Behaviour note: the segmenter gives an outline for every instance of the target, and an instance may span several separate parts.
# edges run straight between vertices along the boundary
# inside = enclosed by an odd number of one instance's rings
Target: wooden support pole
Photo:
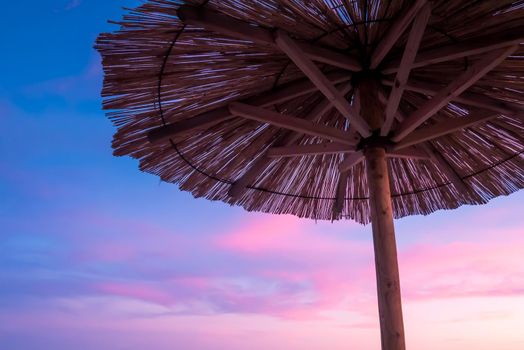
[[[364,149],[364,153],[369,191],[369,202],[373,236],[380,322],[382,350],[405,350],[405,344],[398,264],[394,229],[392,205],[386,151],[384,147],[375,146]],[[359,90],[361,101],[361,112],[363,117],[370,125],[372,129],[379,130],[383,121],[382,115],[385,108],[379,103],[378,93],[379,94],[378,84],[371,79],[365,79],[360,82]]]
[[[373,236],[375,259],[376,274],[382,350],[405,350],[405,343],[401,299],[399,275],[391,199],[386,153],[384,148],[378,147],[367,149],[365,153],[367,177],[369,189],[369,199]]]

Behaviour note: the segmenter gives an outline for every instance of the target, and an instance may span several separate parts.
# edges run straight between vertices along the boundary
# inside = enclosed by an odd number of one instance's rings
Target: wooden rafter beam
[[[519,110],[524,111],[524,107],[510,102],[500,100],[481,94],[466,91],[460,95],[452,97],[452,101],[466,105],[485,109],[504,114],[512,114]],[[431,96],[435,95],[444,87],[441,85],[424,81],[414,80],[410,80],[406,85],[406,90],[412,91]],[[383,85],[393,86],[393,81],[389,80],[382,80]]]
[[[332,209],[333,214],[332,216],[333,220],[337,219],[343,211],[346,192],[347,188],[349,174],[346,170],[345,172],[339,172],[339,179],[337,184],[335,200],[333,204],[333,211]]]
[[[341,173],[346,172],[364,159],[364,155],[363,151],[357,151],[357,152],[350,154],[340,163],[339,162],[338,168]]]
[[[386,105],[388,99],[387,94],[385,90],[382,86],[379,86],[378,96],[379,98],[379,102],[383,104],[384,105]],[[397,109],[397,111],[395,115],[395,119],[399,122],[402,122],[405,118],[405,116],[403,112],[399,109]]]
[[[419,10],[426,4],[426,0],[416,0],[409,8],[404,11],[399,11],[399,16],[393,23],[375,49],[371,57],[370,68],[374,69],[378,67],[378,66],[386,56],[407,28]]]
[[[251,183],[268,167],[272,160],[264,155],[261,155],[258,159],[253,162],[245,173],[238,180],[233,183],[228,192],[228,195],[233,198],[239,198],[245,191],[250,182]]]
[[[269,148],[266,154],[267,157],[272,158],[294,157],[307,156],[324,155],[346,153],[350,154],[357,152],[356,146],[350,146],[332,142],[306,145],[297,145],[274,147]],[[402,148],[388,150],[386,156],[390,158],[401,158],[424,159],[429,159],[428,155],[424,150],[413,147],[400,147]]]
[[[414,131],[406,137],[399,143],[394,146],[395,151],[414,145],[459,131],[493,119],[500,115],[499,114],[489,113],[484,113],[476,115],[451,119],[447,119],[434,125],[428,126]]]
[[[313,109],[304,119],[309,120],[313,122],[319,122],[324,115],[333,109],[333,105],[328,99],[324,97],[322,101],[317,104]],[[340,93],[344,95],[344,96],[352,90],[352,86],[351,82],[344,82],[339,88]],[[289,143],[292,144],[298,140],[304,135],[301,133],[294,133],[290,138]],[[353,139],[358,143],[358,135],[354,135]]]
[[[268,157],[268,151],[266,151],[256,162],[252,164],[242,176],[230,187],[229,194],[232,198],[237,198],[243,194],[249,184],[257,178],[270,164],[273,159],[274,158]],[[331,102],[325,98],[324,100],[316,105],[303,119],[312,122],[318,122],[332,107]],[[280,134],[274,142],[274,147],[280,147],[291,146],[304,135],[302,133],[287,131]],[[345,95],[350,91],[352,87],[350,82],[345,82],[340,88],[340,92]],[[358,138],[354,136],[355,143],[358,142]]]
[[[354,145],[341,144],[334,142],[326,142],[322,143],[303,145],[296,145],[277,147],[273,147],[268,149],[267,156],[271,158],[293,157],[302,156],[309,156],[330,154],[347,153],[352,153],[356,151],[356,141]]]
[[[148,138],[151,143],[158,143],[175,136],[197,130],[208,128],[221,122],[234,117],[226,106],[209,111],[200,114],[190,118],[153,129],[148,134]],[[306,78],[301,79],[285,84],[272,91],[242,100],[241,102],[261,107],[265,107],[288,101],[301,96],[317,91],[317,87]],[[326,74],[331,83],[335,84],[349,81],[352,78],[346,72],[335,72]]]
[[[469,56],[476,55],[524,42],[524,25],[523,25],[494,34],[468,39],[463,41],[423,51],[418,54],[412,68],[417,68],[432,64],[453,60]],[[387,64],[381,72],[385,74],[391,74],[398,71],[400,64],[400,59],[396,59]]]
[[[271,29],[255,26],[232,17],[216,12],[204,7],[196,7],[189,5],[182,5],[177,12],[178,16],[183,23],[192,25],[229,36],[236,39],[248,41],[276,48]],[[362,67],[358,60],[348,55],[323,47],[303,42],[294,41],[310,59],[352,71],[360,71]]]
[[[287,34],[282,31],[276,31],[275,40],[277,44],[297,66],[332,103],[339,112],[350,121],[353,126],[363,137],[367,137],[371,135],[370,127],[363,118],[358,114],[344,97],[334,86],[319,69],[304,53],[298,45]]]
[[[468,194],[471,194],[471,190],[447,161],[433,146],[427,143],[420,146],[425,149],[428,154],[430,155],[431,159],[438,169],[444,173],[448,179],[459,193],[463,194],[464,198],[466,198]]]
[[[430,159],[430,155],[423,149],[414,147],[406,147],[408,148],[399,149],[387,150],[386,157],[391,158],[399,158],[414,159],[418,159],[425,160]]]
[[[391,129],[401,99],[409,77],[410,72],[422,39],[427,24],[431,13],[431,8],[429,4],[426,4],[417,14],[412,26],[404,51],[400,64],[399,70],[397,72],[392,89],[387,102],[385,110],[385,118],[381,130],[381,135],[384,136],[388,135]]]
[[[354,141],[350,139],[350,133],[336,128],[314,123],[308,120],[303,119],[286,115],[258,107],[236,102],[229,104],[229,110],[233,115],[253,120],[302,133],[323,138],[348,145],[354,145]]]
[[[301,79],[284,84],[272,90],[244,100],[242,102],[263,107],[269,106],[289,101],[295,98],[303,96],[319,90],[307,78],[301,78]],[[346,83],[350,82],[351,76],[347,72],[339,71],[328,73],[326,75],[332,84]],[[348,85],[345,84],[344,87]]]
[[[393,141],[398,142],[404,138],[410,133],[450,102],[454,96],[458,96],[465,90],[475,83],[486,74],[501,63],[505,58],[513,53],[518,49],[518,44],[507,48],[497,50],[486,55],[453,81],[447,86],[441,90],[420,108],[403,121],[395,131],[395,135],[392,138]]]

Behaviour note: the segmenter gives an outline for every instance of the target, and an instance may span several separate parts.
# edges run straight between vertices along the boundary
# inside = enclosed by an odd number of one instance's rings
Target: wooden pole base
[[[370,196],[369,205],[370,203],[375,258],[377,285],[378,300],[380,321],[382,350],[405,350],[405,343],[401,299],[397,254],[395,238],[388,170],[385,149],[377,147],[365,150],[367,177]]]

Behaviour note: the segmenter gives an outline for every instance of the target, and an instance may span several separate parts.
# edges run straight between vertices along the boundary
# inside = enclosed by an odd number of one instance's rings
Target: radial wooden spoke
[[[267,158],[264,154],[258,158],[238,180],[233,183],[228,192],[229,196],[236,199],[240,197],[245,191],[248,185],[254,181],[269,165],[273,159]]]
[[[277,31],[275,41],[277,44],[302,71],[333,104],[338,109],[341,114],[349,120],[353,126],[363,137],[367,137],[371,135],[369,127],[359,114],[355,112],[353,108],[344,97],[333,85],[320,70],[304,53],[289,36],[282,31]]]
[[[409,147],[397,150],[393,150],[387,151],[386,156],[390,158],[397,158],[416,159],[420,159],[425,160],[430,159],[430,155],[424,149],[413,147]]]
[[[524,107],[520,105],[505,101],[501,101],[485,95],[466,91],[459,96],[453,96],[452,101],[466,105],[481,108],[488,109],[488,110],[504,114],[512,114],[520,110],[524,110]],[[425,95],[434,96],[444,87],[442,85],[416,80],[410,80],[406,85],[406,90],[420,93]],[[394,81],[387,80],[382,80],[383,85],[392,86]]]
[[[400,16],[395,20],[373,52],[371,59],[370,67],[373,69],[377,67],[395,44],[407,28],[419,10],[426,4],[426,0],[417,0],[405,11],[399,11]]]
[[[279,103],[286,102],[298,97],[314,92],[318,90],[314,84],[306,78],[301,79],[288,83],[282,85],[273,90],[266,92],[240,102],[264,107],[274,105]],[[352,76],[346,72],[338,71],[337,72],[327,73],[326,75],[332,84],[347,83],[342,85],[341,89],[347,89],[348,84],[351,86],[349,82]]]
[[[273,147],[268,150],[267,156],[271,158],[291,157],[304,156],[309,156],[329,154],[346,153],[351,153],[356,151],[356,141],[354,146],[351,146],[334,142],[328,142],[324,143],[304,145],[297,145],[278,147]]]
[[[228,194],[231,198],[237,199],[244,193],[248,185],[261,175],[265,171],[272,161],[272,158],[267,157],[267,151],[251,164],[243,175],[231,185]],[[291,131],[284,131],[279,134],[274,142],[275,147],[286,146],[292,145],[295,141],[295,133]],[[312,118],[311,114],[304,119]]]
[[[459,95],[490,71],[497,66],[508,56],[517,50],[518,46],[513,46],[495,51],[487,55],[477,62],[455,80],[443,89],[439,91],[436,95],[416,111],[400,124],[393,137],[393,141],[398,142],[423,123],[453,99],[453,97]]]
[[[273,38],[271,30],[249,24],[234,18],[211,10],[203,7],[195,7],[188,5],[183,5],[178,9],[177,13],[179,17],[184,23],[196,26],[220,33],[231,37],[237,39],[253,42],[259,44],[264,44],[272,47],[276,47]],[[323,47],[302,42],[294,41],[310,59],[325,63],[341,68],[353,71],[360,71],[362,68],[358,60],[346,54],[343,54]]]
[[[431,13],[431,7],[427,3],[418,13],[414,21],[409,35],[395,80],[394,84],[388,99],[385,111],[385,119],[381,129],[381,135],[384,136],[388,135],[390,131],[403,93],[414,61],[422,39],[427,24]]]
[[[354,145],[354,141],[350,139],[351,134],[349,132],[319,124],[303,119],[289,116],[261,108],[241,103],[230,103],[229,108],[230,112],[234,115],[254,120],[290,130],[296,131],[302,133],[327,139],[349,145]]]
[[[419,143],[437,138],[487,121],[495,118],[500,115],[498,114],[482,112],[480,114],[471,116],[449,119],[438,123],[434,125],[429,126],[416,130],[410,134],[399,143],[395,145],[394,149],[399,150]]]
[[[319,122],[324,115],[333,109],[333,105],[328,99],[324,97],[324,99],[316,105],[312,111],[308,113],[308,115],[303,119],[315,122]],[[342,83],[339,92],[345,96],[352,88],[351,82]],[[303,133],[296,132],[289,136],[289,144],[293,144],[303,136]],[[356,141],[357,143],[359,139],[358,135],[353,135],[349,138]]]
[[[153,129],[148,134],[148,138],[150,142],[155,143],[161,142],[170,137],[200,129],[204,129],[234,117],[226,106],[218,108],[178,122],[173,123]],[[272,91],[242,100],[241,102],[252,105],[261,107],[265,107],[288,101],[301,96],[317,91],[316,86],[308,79],[303,78],[296,81],[285,84]],[[346,72],[335,72],[326,74],[331,83],[335,84],[349,81],[352,78]]]
[[[484,53],[519,43],[524,42],[524,25],[498,33],[474,38],[428,50],[423,51],[418,54],[412,68],[422,67],[428,65],[447,61]],[[397,72],[400,66],[400,58],[387,64],[382,71],[385,74],[391,74]]]
[[[340,163],[339,162],[338,168],[341,173],[349,171],[352,167],[360,162],[364,159],[364,154],[361,150],[356,152],[349,155]]]
[[[336,195],[335,200],[333,204],[333,214],[332,219],[334,220],[338,218],[342,212],[344,207],[345,197],[346,194],[349,174],[346,170],[345,172],[340,172],[336,190]]]
[[[438,169],[444,173],[448,179],[453,185],[458,192],[463,194],[465,198],[468,194],[472,194],[472,192],[465,182],[463,181],[457,173],[440,153],[433,146],[428,143],[420,145],[430,155],[431,159]]]
[[[254,163],[245,173],[245,174],[232,185],[228,194],[233,198],[238,198],[246,189],[247,185],[259,176],[269,165],[272,159],[268,156],[269,150],[261,156],[260,160]],[[332,108],[331,102],[325,98],[323,101],[316,105],[316,107],[304,117],[304,120],[318,122],[322,117],[326,113]],[[285,147],[291,147],[299,139],[303,136],[303,133],[297,132],[286,131],[277,138],[274,143],[274,148]],[[351,90],[351,84],[347,82],[340,87],[340,92],[345,95]],[[355,144],[357,143],[359,138],[350,132],[351,135],[350,140],[354,140]]]
[[[387,94],[382,86],[379,86],[378,96],[379,98],[380,103],[381,103],[384,105],[386,105],[388,99]],[[399,122],[401,122],[406,118],[403,112],[399,109],[397,109],[397,111],[395,115],[395,119]]]

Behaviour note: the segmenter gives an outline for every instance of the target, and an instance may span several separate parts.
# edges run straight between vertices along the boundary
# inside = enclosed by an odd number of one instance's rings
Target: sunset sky
[[[371,228],[350,221],[330,223],[301,220],[294,217],[249,213],[240,208],[197,198],[138,170],[137,160],[112,156],[111,139],[115,130],[101,109],[100,89],[103,77],[98,54],[91,48],[98,33],[117,29],[106,20],[118,20],[126,8],[141,4],[135,0],[36,0],[6,2],[2,8],[1,31],[0,136],[0,350],[223,350],[282,350],[351,349],[378,350],[380,346]],[[408,349],[427,350],[439,349],[524,350],[524,190],[507,197],[498,198],[486,205],[437,212],[427,217],[417,216],[396,221],[406,335]]]

